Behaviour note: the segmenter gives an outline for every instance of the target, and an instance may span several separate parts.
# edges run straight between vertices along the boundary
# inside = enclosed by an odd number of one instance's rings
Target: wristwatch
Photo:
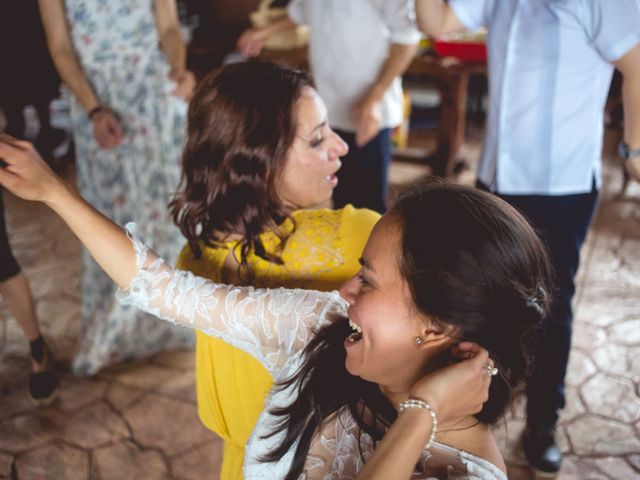
[[[640,157],[640,148],[633,150],[632,151],[626,143],[627,142],[621,141],[618,147],[618,153],[620,157],[626,161],[632,158]]]

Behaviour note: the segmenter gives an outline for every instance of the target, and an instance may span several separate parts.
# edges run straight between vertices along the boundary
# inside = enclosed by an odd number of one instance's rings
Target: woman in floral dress
[[[119,225],[138,218],[148,218],[141,236],[159,247],[164,257],[175,258],[182,241],[167,212],[167,205],[178,183],[180,155],[185,134],[186,103],[195,83],[193,75],[185,67],[185,49],[173,0],[39,0],[49,46],[55,64],[71,94],[71,120],[76,147],[79,189],[82,195]],[[166,325],[162,325],[132,308],[122,306],[114,300],[114,286],[91,258],[85,253],[82,286],[83,335],[73,365],[74,372],[81,374],[92,374],[108,364],[146,355],[165,349],[182,347],[193,344],[192,333]]]

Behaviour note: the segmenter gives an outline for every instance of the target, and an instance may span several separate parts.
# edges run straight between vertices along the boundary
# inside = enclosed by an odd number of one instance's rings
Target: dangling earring
[[[420,345],[423,343],[423,339],[420,337],[416,337],[415,342],[415,344],[419,346]]]

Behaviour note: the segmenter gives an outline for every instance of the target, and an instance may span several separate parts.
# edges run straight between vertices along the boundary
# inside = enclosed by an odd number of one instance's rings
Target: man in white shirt
[[[334,206],[338,208],[350,203],[357,207],[365,207],[383,213],[386,208],[387,172],[391,157],[391,129],[402,122],[403,108],[401,82],[400,77],[410,63],[415,53],[420,34],[415,28],[413,0],[292,0],[288,7],[288,16],[265,28],[249,30],[242,35],[238,43],[240,51],[250,56],[257,55],[268,38],[276,32],[303,24],[310,26],[309,60],[316,87],[327,106],[330,126],[349,144],[349,152],[343,159],[343,165],[337,175],[340,182],[334,191]]]
[[[640,0],[462,0],[416,0],[418,23],[424,33],[435,35],[466,29],[488,28],[489,106],[486,140],[478,171],[478,183],[497,194],[525,213],[547,242],[556,272],[558,292],[537,352],[535,369],[527,382],[527,426],[523,443],[526,455],[533,468],[543,473],[554,474],[559,470],[562,458],[554,437],[559,411],[565,405],[564,380],[570,347],[572,318],[571,301],[575,290],[574,279],[579,262],[579,253],[594,211],[600,184],[604,107],[614,67],[622,71],[625,118],[624,142],[620,149],[631,177],[640,178]]]

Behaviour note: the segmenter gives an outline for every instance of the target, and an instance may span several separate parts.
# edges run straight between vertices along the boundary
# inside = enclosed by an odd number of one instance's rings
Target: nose
[[[341,285],[339,289],[339,293],[342,298],[347,301],[350,306],[353,305],[358,292],[359,284],[357,274],[350,279]]]
[[[336,157],[340,157],[344,156],[349,152],[349,148],[346,142],[336,133],[332,130],[333,139],[332,150]]]

